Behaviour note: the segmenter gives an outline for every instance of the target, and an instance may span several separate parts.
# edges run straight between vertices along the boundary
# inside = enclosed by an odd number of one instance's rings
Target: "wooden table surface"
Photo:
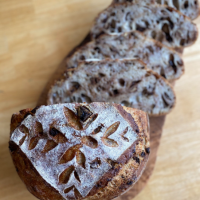
[[[0,199],[3,200],[34,200],[35,198],[28,192],[16,173],[9,154],[8,147],[10,118],[12,114],[22,109],[30,107],[34,107],[46,83],[64,57],[74,46],[78,44],[88,32],[97,13],[109,5],[111,1],[105,0],[0,0],[0,128]],[[177,94],[177,107],[168,115],[164,130],[155,170],[147,186],[134,200],[200,200],[200,37],[195,45],[185,50],[184,57],[186,68],[186,73],[176,84],[175,90]],[[200,18],[196,20],[200,29]]]

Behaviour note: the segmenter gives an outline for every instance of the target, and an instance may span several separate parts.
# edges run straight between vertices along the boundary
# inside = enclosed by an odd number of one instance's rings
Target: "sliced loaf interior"
[[[67,68],[77,68],[80,62],[85,61],[93,61],[102,60],[107,58],[116,59],[125,59],[123,58],[133,59],[133,58],[142,60],[146,64],[149,69],[153,70],[164,77],[169,80],[173,80],[181,77],[184,71],[184,66],[183,61],[180,55],[175,51],[165,46],[160,43],[155,41],[156,40],[149,39],[139,32],[135,31],[136,32],[131,32],[118,35],[103,35],[96,40],[94,40],[91,42],[78,49],[71,57],[67,58]]]
[[[76,69],[68,72],[68,78],[54,84],[48,94],[48,104],[76,102],[113,102],[121,104],[125,106],[140,109],[151,115],[161,115],[166,114],[171,111],[175,104],[175,95],[172,88],[166,80],[151,70],[147,69],[145,64],[138,60],[127,60],[107,60],[95,62],[84,62]]]

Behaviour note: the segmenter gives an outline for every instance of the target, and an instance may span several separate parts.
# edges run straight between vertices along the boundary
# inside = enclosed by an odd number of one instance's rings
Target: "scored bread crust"
[[[157,116],[164,115],[170,112],[175,105],[176,99],[175,94],[170,84],[163,78],[151,70],[147,69],[145,64],[138,60],[122,60],[106,60],[95,62],[83,62],[78,68],[69,70],[66,79],[60,81],[56,81],[50,90],[48,96],[48,105],[59,103],[82,102],[113,102],[124,105],[128,107],[132,107],[143,110],[152,116]]]
[[[168,5],[166,6],[172,7],[178,10],[182,13],[188,17],[193,20],[197,18],[199,15],[200,11],[199,7],[199,3],[198,0],[141,0],[113,0],[113,3],[122,3],[126,2],[139,3],[147,4],[156,3],[163,5]]]
[[[9,149],[17,172],[19,176],[26,186],[29,192],[39,199],[43,200],[52,199],[60,200],[64,200],[64,198],[60,195],[58,191],[45,181],[35,168],[31,162],[21,150],[17,144],[11,141],[9,143]]]
[[[125,139],[133,141],[126,150],[115,162],[109,161],[110,165],[112,166],[108,172],[100,177],[108,181],[105,183],[97,182],[98,186],[95,186],[87,196],[81,197],[75,186],[71,189],[75,194],[74,199],[107,199],[107,198],[111,199],[124,192],[132,186],[140,177],[146,165],[149,155],[149,123],[147,114],[141,111],[131,108],[127,108],[116,104],[100,103],[93,103],[89,105],[94,109],[100,105],[102,105],[102,109],[108,109],[111,107],[116,110],[117,115],[122,117],[132,128],[132,130],[136,131],[137,138],[133,140],[128,133],[122,136],[127,138]],[[17,171],[19,175],[31,193],[40,199],[56,199],[60,200],[72,198],[72,194],[68,191],[71,196],[67,197],[68,196],[63,197],[59,191],[49,183],[45,177],[44,173],[42,174],[38,166],[40,161],[45,163],[46,158],[42,156],[42,152],[39,152],[42,146],[42,142],[38,141],[36,145],[31,144],[31,141],[39,132],[39,137],[42,137],[41,129],[38,133],[38,129],[32,123],[32,119],[36,118],[38,120],[47,116],[41,111],[46,109],[42,106],[34,114],[29,110],[19,126],[12,132],[9,145],[10,152]],[[28,127],[29,133],[27,136],[30,145],[34,148],[30,151],[37,151],[39,156],[33,157],[34,153],[30,158],[28,151],[24,151],[25,147],[23,146],[28,144],[26,138],[20,145],[22,135],[20,131],[26,130],[24,126]],[[56,105],[51,107],[49,106],[46,110],[57,107],[62,107],[62,105]],[[86,104],[76,104],[76,106],[89,106]],[[113,112],[113,118],[119,119]],[[49,170],[51,167],[51,163],[47,163]],[[44,134],[46,128],[42,121],[42,125],[44,128]],[[36,157],[38,161],[36,166],[35,163],[34,165]],[[19,117],[18,121],[22,120],[19,113]],[[65,104],[66,107],[70,107],[69,104]],[[39,139],[44,141],[45,137]],[[63,154],[57,152],[58,156]],[[88,159],[91,155],[87,155]],[[38,124],[38,121],[33,122]],[[120,146],[121,142],[118,141]],[[122,119],[121,123],[124,123]],[[47,135],[45,139],[48,139]],[[82,178],[79,180],[83,181]]]
[[[173,50],[165,46],[159,42],[145,37],[142,33],[135,31],[136,32],[131,32],[118,35],[103,35],[99,37],[99,38],[88,43],[75,51],[75,53],[66,60],[67,68],[77,68],[80,62],[85,61],[94,61],[103,60],[107,58],[113,59],[139,59],[146,63],[148,68],[156,72],[168,80],[174,80],[180,78],[184,71],[184,64],[180,54]]]
[[[134,159],[130,159],[121,169],[118,173],[113,179],[113,180],[108,183],[106,187],[102,188],[97,188],[94,195],[90,197],[86,198],[86,200],[94,200],[98,199],[103,200],[109,200],[123,194],[125,192],[127,192],[127,190],[131,189],[130,185],[134,185],[140,178],[146,166],[148,159],[148,158],[145,154],[145,157],[141,158],[144,161],[139,165]],[[131,108],[125,107],[123,105],[123,109],[127,112],[131,114],[131,115],[135,120],[137,124],[140,124],[139,127],[140,132],[143,132],[148,142],[150,139],[150,134],[149,136],[150,130],[149,123],[147,115],[139,110],[135,110]],[[136,149],[136,150],[138,157],[142,157],[140,156],[141,152],[141,149]],[[146,129],[147,123],[148,125],[148,129]],[[147,146],[148,148],[149,144],[147,141]],[[141,120],[141,118],[143,119],[145,120]],[[127,177],[129,177],[128,181]],[[135,169],[136,167],[136,170],[132,170]]]
[[[106,33],[110,35],[118,35],[122,33],[136,30],[143,33],[146,37],[155,39],[161,42],[165,45],[175,49],[178,49],[192,45],[197,39],[198,35],[198,31],[196,26],[191,20],[181,13],[175,9],[163,5],[153,4],[146,5],[134,3],[121,3],[117,4],[114,4],[109,7],[99,14],[99,15],[96,19],[94,24],[91,30],[91,38],[98,38],[102,34]]]

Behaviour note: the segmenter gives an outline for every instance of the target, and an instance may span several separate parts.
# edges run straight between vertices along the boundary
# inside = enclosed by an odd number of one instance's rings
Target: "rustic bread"
[[[66,80],[58,81],[51,88],[48,95],[48,104],[79,102],[114,102],[129,107],[140,109],[151,115],[163,115],[169,113],[175,104],[175,95],[171,87],[166,80],[151,70],[147,69],[145,64],[138,60],[103,60],[105,61],[91,62],[84,62],[77,68],[68,72]]]
[[[141,0],[113,0],[113,3],[117,3],[132,2],[147,4],[150,3],[156,3],[169,6],[170,7],[172,7],[178,10],[182,13],[188,17],[193,20],[197,18],[199,15],[199,4],[198,0]]]
[[[141,111],[131,108],[122,107],[121,105],[106,103],[97,103],[87,104],[61,104],[49,106],[43,106],[33,110],[28,109],[14,115],[11,121],[11,135],[9,145],[10,152],[17,171],[20,177],[31,193],[41,200],[51,199],[62,200],[76,199],[83,200],[103,200],[112,199],[124,192],[137,182],[141,175],[147,163],[150,151],[149,136],[149,123],[147,114]],[[20,113],[26,113],[23,120]]]
[[[127,3],[123,3],[119,4],[114,4],[109,7],[100,14],[97,18],[94,25],[91,30],[91,38],[98,38],[101,34],[106,33],[110,35],[118,35],[122,33],[136,30],[142,32],[146,36],[157,40],[161,42],[167,46],[177,49],[181,48],[186,47],[193,44],[196,40],[198,35],[197,27],[192,21],[182,14],[174,9],[173,8],[156,4],[153,4],[145,6],[141,4]]]
[[[66,60],[68,68],[76,68],[80,62],[84,60],[87,61],[91,61],[102,60],[106,58],[117,59],[129,58],[130,59],[137,58],[141,59],[145,63],[146,63],[148,68],[156,72],[164,77],[169,80],[172,80],[180,78],[184,71],[184,66],[183,61],[180,55],[175,51],[165,46],[160,43],[155,41],[156,40],[149,39],[139,32],[135,31],[136,32],[131,32],[118,35],[108,36],[110,35],[104,35],[99,38],[88,43],[82,47],[76,50],[74,54]]]

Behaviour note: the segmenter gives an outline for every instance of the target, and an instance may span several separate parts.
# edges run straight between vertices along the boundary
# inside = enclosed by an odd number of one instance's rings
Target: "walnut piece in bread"
[[[166,5],[170,7],[172,7],[178,10],[182,13],[188,17],[193,20],[197,18],[199,15],[200,11],[199,4],[198,0],[141,0],[113,0],[113,3],[119,3],[130,2],[147,4],[152,3],[157,3],[162,5]]]
[[[149,123],[147,114],[145,112],[131,108],[122,107],[121,105],[106,103],[94,103],[88,104],[85,103],[81,104],[61,104],[49,106],[42,106],[34,110],[33,112],[29,109],[22,111],[26,114],[22,120],[21,114],[15,114],[11,121],[11,135],[9,145],[10,152],[17,171],[20,177],[30,192],[38,198],[42,200],[50,199],[63,200],[77,199],[82,200],[102,200],[111,199],[123,193],[133,185],[140,177],[145,167],[148,160],[150,150],[149,145]]]
[[[90,42],[75,51],[73,55],[67,58],[66,62],[68,68],[76,68],[80,62],[85,61],[90,61],[103,60],[107,58],[114,59],[122,59],[126,58],[131,59],[136,58],[134,59],[139,59],[146,63],[148,68],[156,72],[160,75],[169,80],[174,80],[180,78],[184,71],[184,64],[180,54],[173,50],[174,49],[169,48],[154,40],[150,39],[146,37],[140,32],[135,31],[118,35],[103,35],[97,39]]]
[[[79,102],[85,102],[89,103],[94,102],[114,102],[129,107],[137,108],[146,112],[150,115],[163,115],[169,113],[175,105],[175,95],[171,86],[167,81],[156,73],[149,69],[147,69],[145,64],[139,60],[107,60],[92,62],[82,62],[79,67],[73,70],[71,69],[68,71],[66,79],[60,81],[56,81],[55,83],[49,91],[48,98],[48,104]]]
[[[146,5],[134,3],[122,3],[118,4],[114,4],[109,7],[99,14],[91,30],[91,38],[98,38],[101,34],[106,33],[110,35],[118,35],[125,32],[135,31],[136,30],[143,33],[146,37],[155,39],[161,42],[165,45],[175,49],[180,49],[192,45],[197,39],[198,35],[198,31],[196,25],[188,18],[184,15],[179,12],[175,9],[157,4]]]

